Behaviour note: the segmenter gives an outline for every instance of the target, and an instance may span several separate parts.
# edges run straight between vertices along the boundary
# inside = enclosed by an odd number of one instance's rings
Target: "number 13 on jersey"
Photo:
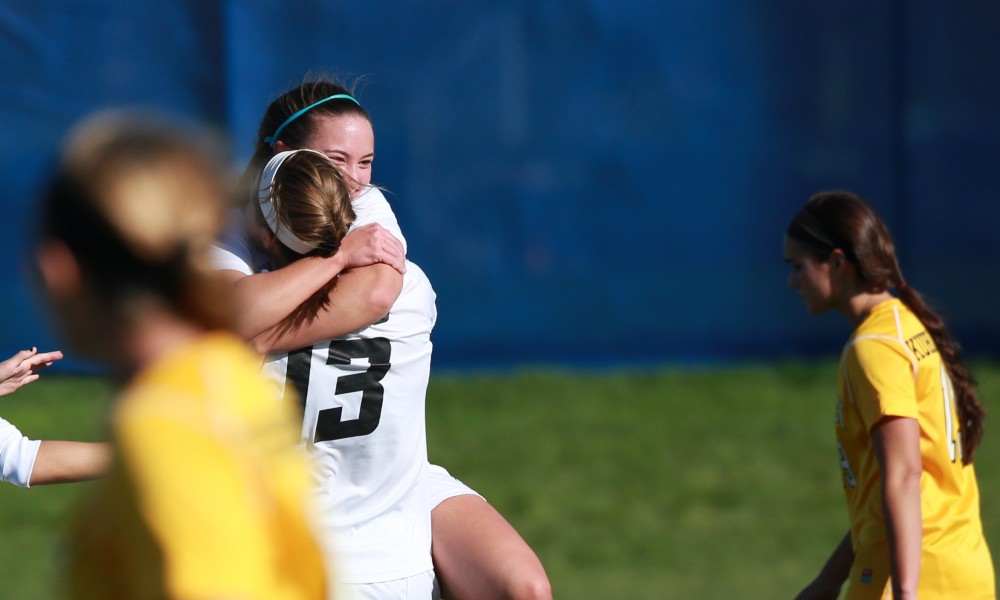
[[[340,375],[336,379],[334,396],[362,392],[359,416],[355,419],[342,420],[343,406],[321,409],[318,414],[312,442],[316,443],[372,434],[378,426],[382,410],[384,391],[381,381],[390,369],[391,345],[387,338],[369,338],[363,339],[333,340],[330,344],[326,364],[336,370],[338,366],[349,366],[353,359],[368,359],[369,365],[365,371]],[[286,390],[290,384],[294,387],[307,411],[308,397],[314,347],[288,352],[286,372]]]

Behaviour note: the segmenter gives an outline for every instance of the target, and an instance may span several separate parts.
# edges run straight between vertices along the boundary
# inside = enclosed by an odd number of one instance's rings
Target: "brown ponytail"
[[[919,292],[904,283],[897,287],[900,299],[918,318],[931,336],[946,365],[954,390],[962,429],[962,455],[964,464],[970,464],[973,460],[975,452],[982,438],[986,413],[978,398],[976,381],[961,359],[960,345],[954,339],[938,314],[929,307]]]
[[[862,280],[876,290],[896,289],[900,300],[913,312],[930,334],[941,356],[953,385],[962,431],[962,455],[964,464],[970,464],[982,438],[986,413],[978,399],[975,379],[963,364],[959,345],[951,335],[940,316],[932,310],[918,292],[906,284],[902,275],[891,236],[887,228],[872,208],[854,194],[842,191],[820,192],[813,196],[791,222],[786,232],[789,237],[809,249],[821,260],[826,260],[835,249],[840,249],[855,268]]]

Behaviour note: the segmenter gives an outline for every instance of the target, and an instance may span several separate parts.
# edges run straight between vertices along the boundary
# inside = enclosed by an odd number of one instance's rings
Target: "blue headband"
[[[328,101],[336,99],[347,99],[352,101],[360,107],[360,103],[353,97],[347,94],[335,94],[307,106],[296,112],[286,119],[275,131],[273,135],[269,137],[265,137],[263,141],[269,145],[273,149],[281,132],[292,122],[306,112],[315,107]]]

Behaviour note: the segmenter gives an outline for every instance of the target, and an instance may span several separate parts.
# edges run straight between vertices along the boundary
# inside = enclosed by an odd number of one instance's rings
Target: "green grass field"
[[[558,599],[789,599],[811,578],[847,527],[832,432],[835,364],[825,362],[595,375],[549,372],[435,377],[428,398],[430,456],[485,495],[518,528],[543,559]],[[53,598],[58,590],[61,536],[86,485],[40,487],[27,490],[0,485],[0,597],[24,600]],[[51,377],[0,401],[0,413],[33,437],[96,439],[111,387],[99,379]],[[977,463],[988,540],[1000,545],[1000,433],[989,424]],[[973,366],[987,407],[1000,405],[1000,365],[977,363]]]

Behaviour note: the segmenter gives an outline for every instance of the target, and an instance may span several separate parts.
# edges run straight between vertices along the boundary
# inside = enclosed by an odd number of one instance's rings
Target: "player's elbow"
[[[923,473],[922,468],[918,462],[914,465],[896,465],[892,468],[887,468],[883,475],[883,494],[886,499],[895,498],[908,498],[920,496],[920,483]]]
[[[237,317],[232,320],[231,326],[233,333],[243,340],[247,340],[251,347],[256,349],[257,343],[257,338],[261,332],[260,327],[243,319]]]
[[[389,312],[402,290],[402,277],[395,271],[384,265],[378,265],[380,271],[379,276],[368,289],[366,301],[367,309],[374,318],[373,321],[381,319]]]
[[[257,354],[263,356],[267,354],[270,350],[269,345],[259,340],[255,339],[251,339],[248,344],[253,351]]]
[[[371,290],[367,299],[367,305],[371,315],[374,317],[374,320],[378,320],[385,316],[390,310],[398,296],[398,290],[393,290],[392,285],[380,285]]]
[[[274,337],[266,334],[261,334],[249,339],[247,343],[251,350],[252,350],[259,355],[264,356],[275,350]]]
[[[552,600],[552,595],[551,586],[547,577],[543,572],[539,573],[526,574],[513,580],[508,586],[503,596],[512,600]]]

